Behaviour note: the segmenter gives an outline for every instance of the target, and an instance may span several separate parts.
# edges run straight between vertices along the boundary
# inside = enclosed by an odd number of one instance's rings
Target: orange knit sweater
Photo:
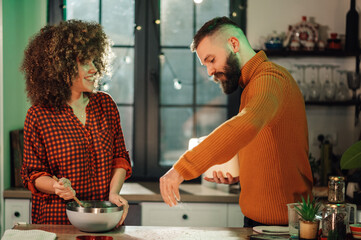
[[[239,83],[244,89],[242,93],[239,113],[218,127],[204,140],[197,146],[191,150],[184,153],[173,167],[187,180],[198,177],[212,165],[224,163],[233,157],[238,151],[241,193],[239,199],[239,204],[244,215],[253,220],[266,224],[288,224],[287,208],[286,204],[299,201],[301,196],[311,195],[312,185],[312,174],[308,158],[308,134],[304,100],[295,81],[286,69],[269,61],[264,52],[260,51],[244,65]]]

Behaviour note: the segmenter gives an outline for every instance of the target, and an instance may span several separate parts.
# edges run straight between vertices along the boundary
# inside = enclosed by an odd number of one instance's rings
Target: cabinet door
[[[217,204],[195,203],[181,203],[173,207],[170,207],[164,203],[143,202],[141,203],[142,213],[142,226],[182,226],[205,227],[227,227],[227,204]]]
[[[228,204],[228,212],[227,216],[228,216],[227,222],[228,220],[227,227],[243,227],[244,223],[244,217],[243,213],[242,213],[239,205],[237,204]]]
[[[30,223],[30,200],[28,199],[5,199],[5,230],[7,229],[11,229],[13,226],[19,222]]]

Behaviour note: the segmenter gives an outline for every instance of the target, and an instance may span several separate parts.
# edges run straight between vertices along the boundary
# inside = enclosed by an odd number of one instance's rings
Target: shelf
[[[292,51],[281,49],[283,50],[263,50],[269,58],[270,57],[355,57],[359,55],[359,53],[348,53],[344,51],[340,50],[335,50],[315,51]],[[254,50],[258,52],[260,50]]]

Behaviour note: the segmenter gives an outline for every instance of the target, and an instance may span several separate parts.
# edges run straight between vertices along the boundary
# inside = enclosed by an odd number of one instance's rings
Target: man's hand
[[[239,177],[233,177],[231,174],[227,172],[227,178],[224,177],[222,172],[220,171],[218,171],[218,173],[215,171],[213,171],[213,178],[204,177],[205,180],[211,182],[221,183],[226,184],[233,184],[239,182]]]
[[[123,213],[121,218],[119,222],[116,227],[118,227],[123,224],[124,221],[127,216],[129,207],[129,205],[126,199],[125,199],[118,194],[112,194],[112,192],[109,196],[109,201],[115,204],[119,207],[119,206],[123,206]]]
[[[184,181],[184,178],[172,167],[169,171],[160,178],[160,191],[164,202],[170,206],[175,206],[177,203],[177,201],[180,201],[179,185]]]

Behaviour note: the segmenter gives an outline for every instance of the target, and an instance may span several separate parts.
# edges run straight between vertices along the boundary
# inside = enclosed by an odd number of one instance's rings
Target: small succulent
[[[308,194],[307,201],[302,197],[302,203],[298,202],[299,204],[299,206],[296,205],[295,208],[297,213],[304,221],[308,221],[312,222],[316,219],[316,215],[318,212],[321,206],[321,202],[317,202],[314,198],[311,202],[310,200],[310,196]]]

